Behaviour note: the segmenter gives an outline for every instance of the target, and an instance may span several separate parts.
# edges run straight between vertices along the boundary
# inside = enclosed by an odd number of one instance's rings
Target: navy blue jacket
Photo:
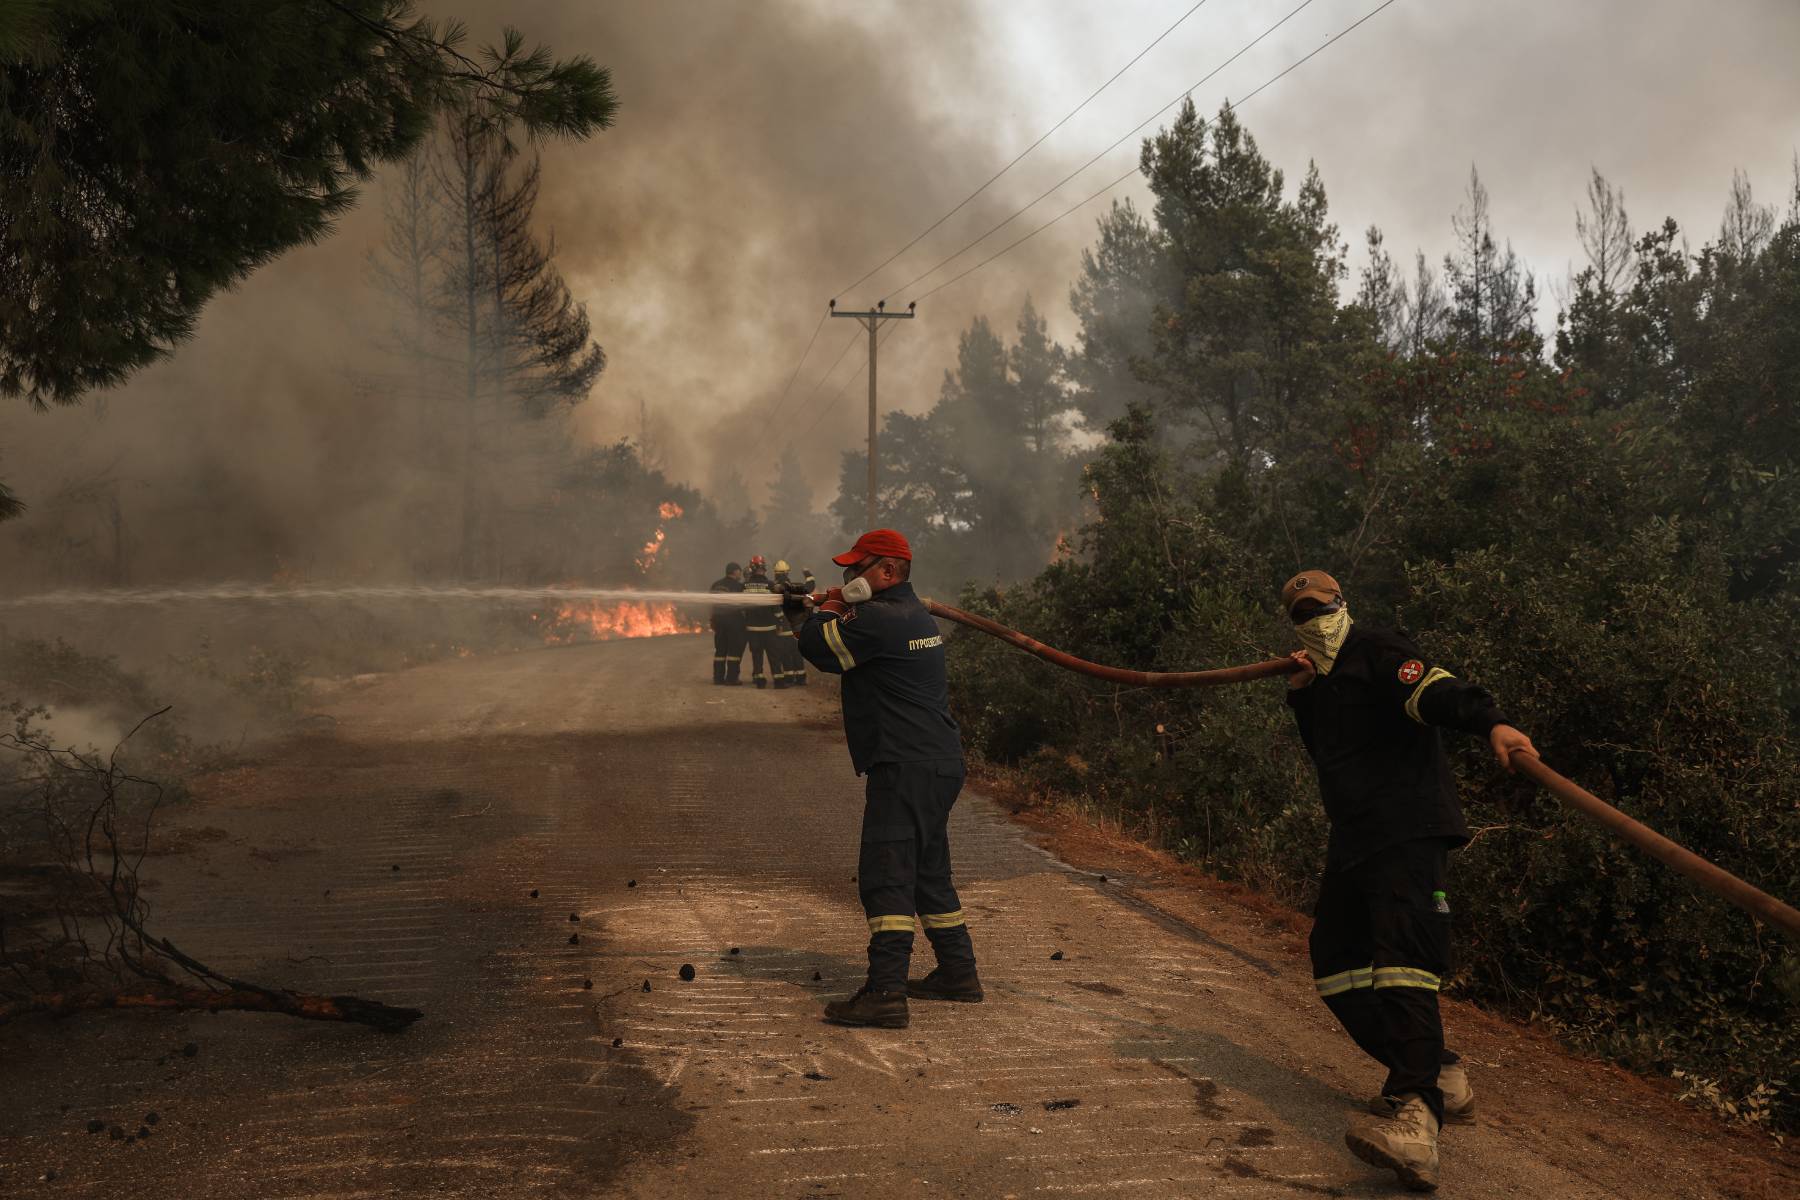
[[[909,583],[900,583],[851,608],[844,617],[815,611],[797,633],[800,651],[809,662],[822,671],[842,675],[842,706],[846,735],[854,767],[859,776],[876,764],[962,759],[959,729],[949,713],[944,638]]]
[[[1450,728],[1485,737],[1495,724],[1510,724],[1486,689],[1459,679],[1424,655],[1405,633],[1354,623],[1329,673],[1286,695],[1304,742],[1316,765],[1323,803],[1330,821],[1327,868],[1345,868],[1402,841],[1438,837],[1459,846],[1470,838],[1457,798],[1454,777],[1437,729]]]

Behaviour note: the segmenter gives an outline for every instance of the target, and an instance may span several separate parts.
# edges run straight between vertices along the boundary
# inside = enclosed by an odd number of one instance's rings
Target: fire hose
[[[1629,816],[1545,765],[1537,756],[1520,751],[1511,756],[1515,770],[1609,832],[1696,883],[1800,942],[1800,912]],[[1093,663],[1056,649],[994,621],[927,599],[924,606],[936,617],[973,628],[1003,640],[1058,667],[1119,684],[1147,688],[1179,688],[1237,683],[1288,674],[1299,668],[1292,659],[1276,659],[1241,666],[1202,671],[1152,672],[1130,670]]]

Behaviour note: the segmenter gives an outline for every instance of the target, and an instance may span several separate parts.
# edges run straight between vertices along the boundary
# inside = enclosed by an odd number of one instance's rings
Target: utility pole
[[[911,319],[915,317],[916,302],[909,303],[906,313],[885,313],[885,299],[873,310],[862,312],[839,312],[834,298],[830,303],[830,315],[834,318],[848,318],[860,320],[869,332],[869,381],[867,527],[874,528],[876,523],[877,453],[878,414],[877,409],[877,331],[881,321],[893,319]]]

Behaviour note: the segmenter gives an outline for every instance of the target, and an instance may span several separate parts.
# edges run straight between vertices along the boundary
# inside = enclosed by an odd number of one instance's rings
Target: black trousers
[[[739,679],[742,658],[746,644],[746,634],[741,626],[731,624],[715,625],[713,629],[714,651],[713,678],[715,683],[735,682]]]
[[[1442,979],[1449,969],[1450,921],[1446,892],[1448,843],[1441,839],[1426,839],[1393,845],[1348,868],[1327,871],[1322,879],[1310,945],[1315,984],[1321,997],[1360,1048],[1388,1069],[1383,1095],[1419,1094],[1442,1123],[1444,1102],[1437,1082],[1440,1065],[1458,1060],[1446,1051],[1437,998]]]
[[[779,678],[782,669],[777,631],[772,628],[748,630],[748,641],[752,664],[752,679],[757,687],[766,687],[770,673]],[[765,670],[765,658],[767,662],[767,674]]]
[[[919,916],[940,966],[974,969],[973,947],[953,884],[947,822],[964,781],[965,767],[959,759],[923,762],[874,764],[868,772],[858,874],[860,895],[870,927],[868,984],[876,990],[899,990],[905,987],[914,937],[914,914]]]

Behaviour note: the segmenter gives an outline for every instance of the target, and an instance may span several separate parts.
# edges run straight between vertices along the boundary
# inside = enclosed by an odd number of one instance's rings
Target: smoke
[[[735,470],[760,506],[784,446],[795,446],[822,508],[836,488],[839,453],[859,445],[866,416],[865,351],[850,321],[827,321],[779,415],[776,406],[828,299],[853,307],[916,295],[892,289],[1038,194],[1286,12],[1256,0],[1215,0],[998,185],[863,289],[835,292],[898,248],[1092,90],[1186,7],[1141,0],[1119,4],[749,3],[568,4],[562,0],[425,0],[432,13],[465,19],[477,43],[511,23],[560,54],[587,53],[612,70],[622,104],[617,127],[583,144],[546,143],[539,217],[611,363],[573,425],[596,445],[631,437],[675,478],[715,492]],[[1600,0],[1498,7],[1472,0],[1398,4],[1252,101],[1243,113],[1265,152],[1295,180],[1317,158],[1346,237],[1380,223],[1396,256],[1441,255],[1473,161],[1492,192],[1496,227],[1540,273],[1556,277],[1576,252],[1572,215],[1593,166],[1622,186],[1638,229],[1675,214],[1697,244],[1713,234],[1734,166],[1747,167],[1765,200],[1781,201],[1800,128],[1800,85],[1786,58],[1800,39],[1800,5],[1755,0],[1726,17],[1680,0]],[[210,306],[192,343],[114,393],[54,414],[0,411],[0,475],[34,508],[0,528],[0,553],[38,563],[45,583],[147,583],[230,562],[236,574],[393,578],[414,535],[420,467],[383,452],[386,299],[368,284],[363,260],[382,235],[379,185],[325,243],[289,254]],[[1067,290],[1103,205],[1095,203],[980,273],[927,300],[881,351],[881,406],[921,411],[933,403],[959,334],[979,312],[1008,334],[1027,293],[1068,343]],[[1195,95],[1203,111],[1241,96],[1373,6],[1368,0],[1321,0]],[[1120,173],[1134,160],[1135,139],[995,240],[996,248]]]

